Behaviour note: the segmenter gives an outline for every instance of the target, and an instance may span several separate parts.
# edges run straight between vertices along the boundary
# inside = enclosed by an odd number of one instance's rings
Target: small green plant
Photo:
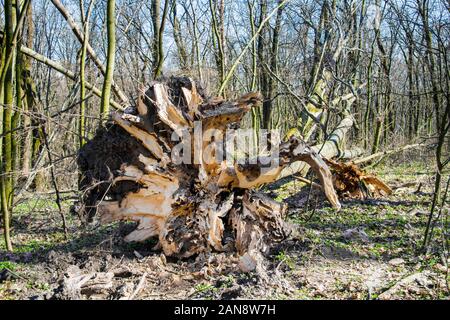
[[[15,271],[17,266],[14,262],[8,261],[0,261],[0,271],[6,269],[13,271]]]
[[[285,263],[291,270],[295,268],[295,263],[293,259],[293,258],[288,255],[283,251],[280,251],[276,257],[276,261],[277,260],[281,263]]]
[[[218,289],[213,286],[214,285],[208,284],[203,284],[203,283],[195,286],[194,288],[198,294],[199,293],[210,291],[214,291]]]
[[[50,246],[51,248],[51,243],[44,241],[34,240],[34,239],[20,245],[15,246],[15,252],[18,253],[23,253],[36,252],[36,251],[48,249]]]
[[[42,198],[38,199],[29,199],[20,203],[17,204],[14,208],[14,213],[20,216],[22,214],[28,214],[31,212],[46,210],[50,209],[53,210],[58,210],[58,206],[57,205],[53,200],[49,199]]]
[[[220,286],[220,288],[228,288],[232,286],[234,282],[234,278],[233,275],[229,275],[225,277],[222,282]]]
[[[27,284],[27,288],[31,289],[32,288],[44,291],[48,291],[50,289],[50,285],[47,283],[29,282]]]

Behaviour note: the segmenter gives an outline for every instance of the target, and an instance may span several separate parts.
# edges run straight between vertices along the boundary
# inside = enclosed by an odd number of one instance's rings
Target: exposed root
[[[287,230],[284,222],[285,206],[253,190],[257,187],[277,180],[282,170],[293,161],[303,161],[309,164],[319,178],[325,194],[333,206],[339,210],[340,205],[332,183],[332,174],[321,157],[301,140],[293,137],[277,146],[280,153],[266,155],[271,166],[264,165],[261,160],[229,163],[218,156],[225,153],[226,143],[220,143],[229,129],[238,129],[241,119],[254,106],[261,102],[262,98],[258,93],[248,94],[235,101],[225,101],[221,99],[208,99],[190,78],[172,78],[162,82],[154,82],[144,96],[139,97],[136,108],[112,115],[113,125],[102,131],[80,150],[79,165],[83,175],[80,184],[83,194],[84,213],[91,217],[98,213],[101,222],[106,223],[119,220],[130,220],[138,222],[137,228],[126,237],[125,241],[143,241],[152,237],[158,237],[158,245],[167,256],[186,258],[213,250],[218,251],[237,250],[242,257],[242,270],[255,269],[272,244],[286,238]],[[174,154],[191,157],[192,162],[178,162],[173,159]],[[200,129],[200,141],[191,134]]]
[[[374,175],[366,173],[355,164],[351,162],[346,163],[342,162],[338,162],[330,160],[325,160],[331,169],[333,174],[333,181],[334,187],[340,197],[343,198],[364,199],[368,197],[377,197],[391,194],[393,190],[380,179]]]

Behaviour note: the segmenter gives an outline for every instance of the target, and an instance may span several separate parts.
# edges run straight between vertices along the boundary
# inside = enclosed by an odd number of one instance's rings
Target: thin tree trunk
[[[31,164],[33,139],[32,130],[30,127],[32,123],[30,114],[29,113],[33,111],[34,106],[35,90],[33,79],[31,77],[31,58],[23,55],[23,65],[22,78],[25,94],[25,99],[23,102],[23,108],[24,112],[23,119],[23,124],[25,132],[24,137],[22,168],[22,176],[28,176]],[[26,14],[27,32],[26,47],[33,48],[33,40],[34,28],[32,14],[32,5],[29,5]]]
[[[109,115],[109,111],[111,94],[111,87],[113,79],[114,68],[115,60],[115,49],[116,45],[115,28],[115,0],[108,0],[107,5],[107,30],[108,40],[107,61],[106,72],[104,81],[102,94],[101,101],[101,113],[100,117],[101,121],[101,125],[107,119]]]
[[[185,71],[188,70],[189,65],[188,58],[184,41],[181,33],[181,29],[180,22],[177,15],[177,2],[178,1],[174,0],[172,4],[172,17],[173,35],[177,49],[178,56],[180,63],[181,70]]]
[[[3,68],[5,75],[2,79],[3,93],[3,129],[4,137],[3,139],[1,185],[1,195],[5,242],[7,250],[12,252],[12,246],[10,238],[10,210],[12,199],[13,186],[12,185],[12,171],[13,167],[12,162],[12,135],[11,131],[12,127],[12,110],[14,106],[13,84],[13,66],[12,64],[14,52],[13,47],[13,36],[15,25],[15,20],[14,7],[16,4],[16,0],[5,0],[4,6],[6,39],[5,48],[6,53]]]
[[[265,55],[266,49],[267,27],[261,23],[262,21],[267,18],[267,0],[259,0],[259,17],[258,26],[261,30],[258,36],[257,40],[257,54],[259,74],[259,89],[263,95],[265,99],[267,99],[268,87],[268,79],[269,77],[268,72],[264,66],[266,62],[266,57]],[[262,120],[262,126],[264,126],[264,117],[263,115],[262,119],[260,115],[260,121]],[[263,100],[263,114],[264,114],[264,106],[267,102]]]
[[[434,109],[436,125],[436,128],[439,135],[438,140],[438,144],[435,151],[436,170],[434,192],[431,208],[426,227],[422,248],[426,251],[430,240],[429,231],[432,223],[436,206],[440,200],[441,185],[443,164],[442,159],[442,153],[445,137],[450,127],[449,121],[450,113],[450,104],[448,100],[442,119],[440,113],[440,105],[439,94],[435,70],[435,62],[433,52],[432,37],[429,25],[428,8],[428,2],[417,0],[420,15],[422,20],[424,31],[424,36],[426,44],[426,60],[430,74],[432,90],[432,98]]]
[[[374,53],[374,40],[372,43],[371,50],[371,54],[368,67],[367,70],[367,103],[364,116],[364,123],[363,123],[365,135],[364,144],[364,148],[367,148],[369,141],[370,132],[369,129],[370,128],[369,124],[369,120],[371,112],[371,107],[373,98],[372,85],[372,73],[373,69]]]
[[[257,52],[257,45],[256,41],[252,41],[252,75],[251,79],[250,92],[256,91],[257,85],[258,72],[257,65],[258,57]],[[255,106],[251,111],[251,115],[252,127],[254,134],[254,140],[257,146],[259,145],[260,119],[260,106]],[[249,16],[250,24],[252,35],[252,37],[255,37],[256,31],[254,16],[254,3],[250,0],[247,1],[249,12]]]
[[[151,0],[151,15],[153,27],[153,40],[152,44],[153,62],[153,76],[156,72],[156,69],[158,64],[159,56],[159,42],[160,22],[161,24],[160,17],[160,0]]]
[[[223,28],[223,17],[222,15],[224,11],[223,6],[223,1],[221,1],[220,10],[221,17],[220,18],[220,22],[218,21],[216,3],[213,3],[213,0],[209,0],[209,3],[212,21],[212,27],[214,38],[214,42],[217,46],[215,50],[216,63],[219,76],[219,83],[223,83],[225,75],[225,60]]]
[[[72,17],[66,9],[59,0],[51,0],[52,2],[65,19],[80,43],[83,44],[84,42],[84,34],[82,33]],[[97,56],[95,52],[88,42],[87,47],[87,52],[92,59],[95,64],[99,69],[106,78],[107,68],[108,66],[105,67]],[[117,86],[115,82],[112,82],[112,88],[117,96],[124,105],[129,105],[128,99],[124,92]]]
[[[200,48],[199,43],[197,17],[191,1],[190,6],[191,4],[192,14],[193,32],[194,36],[195,48],[195,54],[197,62],[197,70],[200,83],[203,83],[202,62],[200,55]]]
[[[161,21],[159,19],[159,15],[160,7],[159,0],[154,0],[152,4],[152,18],[154,26],[154,54],[154,70],[153,75],[155,79],[161,76],[164,60],[163,36],[164,32],[166,19],[169,11],[169,0],[165,0],[165,4]]]
[[[80,0],[80,9],[82,17],[84,40],[82,44],[80,59],[80,107],[79,130],[79,146],[82,147],[86,142],[86,83],[85,74],[86,64],[86,60],[87,48],[89,40],[89,22],[91,11],[93,7],[95,0],[90,1],[88,9],[86,14],[84,8],[83,0]]]
[[[22,85],[22,74],[23,58],[19,50],[16,49],[18,45],[20,48],[21,38],[19,37],[17,41],[19,44],[15,46],[14,51],[15,56],[13,66],[14,66],[15,88],[15,99],[16,109],[13,114],[12,121],[12,132],[13,130],[12,139],[12,172],[16,172],[17,168],[19,168],[21,159],[20,154],[20,135],[16,130],[19,126],[21,121],[23,110],[23,102],[22,104],[23,93],[21,85]],[[20,16],[21,8],[21,0],[16,0],[14,11],[16,18]],[[12,184],[14,187],[15,183],[16,175],[12,175]],[[12,199],[11,204],[12,206]]]
[[[283,11],[283,7],[281,5],[283,1],[282,0],[278,0],[278,6],[280,6],[277,12],[277,15],[275,25],[273,32],[272,40],[271,57],[270,66],[272,73],[277,73],[278,67],[278,55],[279,39],[279,35],[281,27],[281,20]],[[271,119],[272,111],[274,100],[276,83],[273,77],[267,77],[267,94],[263,103],[263,129],[271,129]]]

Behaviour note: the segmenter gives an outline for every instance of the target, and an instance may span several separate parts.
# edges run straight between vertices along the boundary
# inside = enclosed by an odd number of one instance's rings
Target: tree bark
[[[52,2],[65,19],[69,25],[79,42],[82,44],[84,43],[84,33],[80,29],[73,18],[67,10],[59,0],[51,0]],[[92,59],[96,66],[97,66],[105,77],[107,72],[107,68],[101,62],[94,50],[88,42],[86,48],[87,52]],[[112,88],[117,96],[124,105],[126,106],[130,105],[128,99],[124,92],[118,87],[116,83],[112,82]]]
[[[1,198],[4,228],[4,234],[6,247],[8,251],[12,251],[12,246],[10,238],[10,211],[12,200],[13,187],[12,182],[12,171],[13,167],[12,148],[12,118],[14,102],[13,87],[14,82],[13,75],[13,64],[11,63],[14,59],[13,36],[14,30],[16,26],[15,21],[14,7],[16,4],[16,0],[5,0],[4,6],[6,39],[5,44],[5,61],[3,61],[2,72],[3,99],[3,128],[4,136],[2,146],[2,155],[1,162],[2,166],[1,183]],[[3,72],[6,76],[3,77]]]
[[[115,0],[108,0],[107,5],[107,33],[108,37],[107,64],[101,99],[100,122],[101,126],[109,115],[109,110],[111,95],[111,88],[113,80],[115,57],[116,38],[115,31]]]
[[[318,144],[312,147],[313,150],[318,153],[324,158],[329,159],[336,157],[340,157],[343,153],[342,144],[347,133],[353,125],[354,120],[352,115],[348,114],[345,118],[343,118],[334,131],[330,135],[327,140],[323,143]],[[299,174],[301,176],[305,176],[309,170],[311,166],[302,162],[294,162],[286,167],[281,173],[278,178],[281,179],[295,174]]]

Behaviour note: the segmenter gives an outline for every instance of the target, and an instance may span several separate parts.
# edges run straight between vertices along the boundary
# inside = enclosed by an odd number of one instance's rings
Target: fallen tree
[[[152,237],[158,237],[158,245],[166,255],[184,258],[210,250],[224,251],[237,250],[241,256],[241,267],[246,270],[255,269],[260,253],[267,253],[271,244],[286,238],[287,231],[284,220],[286,207],[255,190],[260,186],[279,179],[283,170],[290,164],[301,161],[307,164],[317,175],[327,198],[334,208],[340,209],[340,204],[333,186],[331,172],[316,150],[294,136],[276,146],[271,146],[271,151],[263,157],[250,158],[243,162],[238,159],[231,161],[221,160],[219,156],[230,144],[229,139],[223,144],[218,142],[218,135],[224,137],[228,129],[237,129],[242,118],[252,107],[262,103],[259,94],[249,94],[233,102],[207,98],[191,79],[174,77],[162,82],[153,82],[145,94],[140,97],[136,107],[112,114],[113,124],[102,130],[80,150],[78,163],[83,176],[79,185],[83,192],[81,213],[90,218],[98,215],[103,223],[121,220],[130,220],[138,222],[137,228],[126,237],[125,241],[143,241]],[[174,154],[194,159],[193,163],[174,159]],[[192,136],[199,126],[201,130],[201,139]],[[214,135],[207,134],[211,130],[215,131]]]
[[[342,151],[341,150],[342,141],[343,141],[347,133],[353,125],[354,120],[352,114],[347,114],[341,121],[325,142],[316,145],[312,147],[312,149],[326,159],[330,159],[335,157],[339,157]],[[292,175],[296,174],[302,176],[306,175],[310,168],[308,164],[303,162],[294,162],[285,167],[278,178],[285,178]]]

